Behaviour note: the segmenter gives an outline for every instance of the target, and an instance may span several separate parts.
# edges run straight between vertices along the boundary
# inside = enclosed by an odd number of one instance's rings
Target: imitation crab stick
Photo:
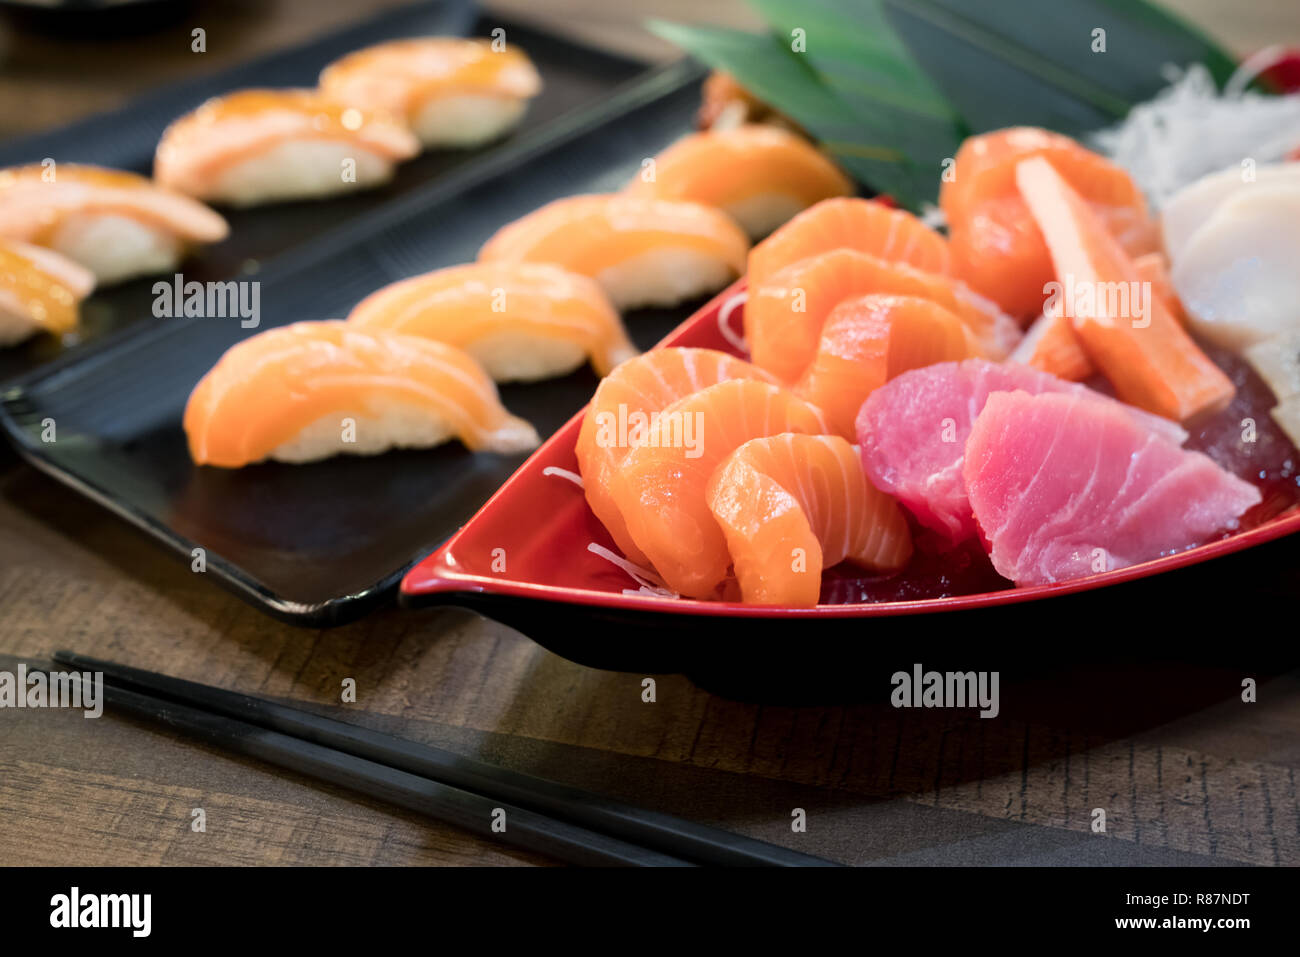
[[[1086,353],[1110,381],[1121,400],[1179,422],[1225,406],[1236,392],[1231,382],[1195,344],[1159,297],[1152,295],[1130,257],[1108,231],[1086,200],[1075,191],[1046,159],[1037,157],[1020,162],[1015,170],[1018,187],[1047,242],[1056,276],[1065,293],[1056,307],[1068,317]]]

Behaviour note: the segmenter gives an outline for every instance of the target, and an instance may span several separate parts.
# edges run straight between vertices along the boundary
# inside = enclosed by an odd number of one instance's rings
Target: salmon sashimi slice
[[[846,299],[874,293],[912,296],[927,299],[949,310],[967,326],[985,357],[1004,358],[1019,340],[1021,333],[1016,323],[956,280],[849,249],[837,249],[795,262],[781,270],[757,287],[752,287],[744,311],[745,330],[754,363],[787,382],[797,381],[814,359],[825,320],[835,306]]]
[[[759,287],[778,271],[800,260],[839,248],[854,249],[888,261],[904,263],[925,271],[946,274],[951,269],[946,239],[911,214],[874,200],[854,198],[827,199],[799,214],[750,251],[746,280],[751,288]]]
[[[394,283],[369,295],[353,309],[347,320],[362,330],[383,330],[434,339],[466,350],[498,381],[530,381],[569,373],[589,359],[598,374],[603,376],[624,360],[637,354],[615,309],[594,280],[546,263],[478,263],[445,268]]]
[[[79,303],[94,289],[95,277],[89,270],[51,250],[7,239],[0,239],[0,347],[16,343],[40,331],[60,335],[75,328],[79,317]]]
[[[1096,370],[1075,333],[1072,323],[1064,314],[1059,305],[1050,305],[1045,308],[1044,314],[1030,326],[1021,342],[1009,357],[1010,361],[1028,366],[1068,381],[1083,381],[1096,374]]]
[[[159,184],[191,196],[246,205],[268,200],[314,197],[372,185],[391,177],[395,163],[415,157],[421,144],[400,118],[339,103],[312,89],[246,89],[211,99],[167,126],[155,153],[154,176]],[[345,179],[342,175],[344,160],[352,160],[353,178]]]
[[[975,537],[977,530],[962,473],[966,444],[974,420],[991,395],[998,392],[1061,393],[1116,405],[1143,428],[1178,446],[1188,435],[1178,424],[1122,404],[1085,387],[1018,364],[973,359],[961,362],[946,362],[903,373],[871,394],[864,403],[856,424],[865,472],[875,486],[897,498],[923,524],[956,544]]]
[[[1218,532],[1237,527],[1237,518],[1262,500],[1258,488],[1226,472],[1202,453],[1184,450],[1143,425],[1120,406],[1070,394],[1003,392],[992,394],[972,426],[962,470],[974,514],[988,545],[995,570],[1020,585],[1048,584],[1130,566],[1203,543]]]
[[[1043,157],[1089,201],[1108,229],[1134,255],[1158,249],[1158,230],[1138,186],[1124,169],[1065,136],[1037,128],[1015,127],[967,138],[958,152],[950,173],[941,184],[940,205],[948,222],[953,274],[1016,318],[1027,319],[1041,314],[1046,284],[1053,279],[1052,265],[1044,239],[1017,190],[1015,164],[1030,157]]]
[[[876,389],[902,372],[940,362],[960,360],[976,356],[980,351],[962,322],[950,311],[929,300],[911,296],[873,294],[841,302],[831,312],[823,326],[816,356],[795,388],[795,392],[825,412],[832,431],[851,440],[855,440],[855,422],[864,400]]]
[[[827,427],[821,412],[782,387],[753,379],[739,379],[717,383],[666,407],[649,430],[651,442],[632,447],[611,479],[611,492],[633,541],[671,590],[692,598],[710,598],[727,576],[730,559],[723,533],[710,511],[706,490],[715,468],[731,452],[750,439],[788,432],[823,434]]]
[[[1132,260],[1102,224],[1091,207],[1044,158],[1025,159],[1017,168],[1017,183],[1049,246],[1057,278],[1063,289],[1060,307],[1069,318],[1083,348],[1124,401],[1179,422],[1225,407],[1236,392],[1230,380],[1196,345],[1148,283],[1144,283]]]
[[[911,534],[897,502],[867,483],[855,448],[840,436],[784,434],[746,441],[718,466],[707,485],[708,504],[723,532],[744,602],[791,607],[810,607],[818,604],[822,571],[845,560],[875,572],[895,572],[908,562],[912,552]]]
[[[619,310],[651,305],[670,305],[720,288],[743,271],[749,246],[747,235],[724,212],[696,203],[599,193],[556,200],[499,230],[482,248],[478,257],[481,262],[551,262],[598,281]]]
[[[673,347],[656,349],[622,363],[600,382],[586,412],[575,450],[587,502],[625,557],[642,565],[650,561],[631,538],[611,491],[613,476],[634,444],[647,440],[651,417],[679,400],[724,381],[743,378],[774,383],[774,378],[751,364],[720,351],[696,348]]]
[[[623,191],[628,195],[671,200],[685,200],[719,208],[733,218],[752,237],[764,236],[809,206],[827,198],[852,194],[855,185],[835,164],[807,140],[788,131],[768,125],[745,125],[735,128],[691,134],[673,144],[648,163]]]
[[[452,37],[415,37],[386,42],[351,53],[326,67],[320,75],[319,88],[329,98],[365,109],[385,112],[404,119],[425,146],[467,147],[493,139],[520,120],[529,100],[542,90],[541,78],[532,62],[519,46],[512,43],[499,47],[489,39]]]
[[[191,454],[195,463],[233,468],[268,459],[290,462],[310,461],[339,453],[373,454],[395,447],[428,447],[456,437],[472,450],[514,453],[533,449],[540,441],[532,425],[508,413],[501,405],[493,382],[471,357],[453,346],[416,337],[360,330],[341,320],[301,322],[261,332],[231,347],[193,390],[183,417]]]

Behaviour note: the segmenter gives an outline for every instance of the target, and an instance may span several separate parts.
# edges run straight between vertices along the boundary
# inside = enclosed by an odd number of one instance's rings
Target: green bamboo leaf
[[[853,112],[858,121],[868,125],[929,175],[939,169],[943,159],[953,154],[966,131],[938,88],[932,83],[887,22],[881,0],[749,0],[799,58],[809,61],[818,78]]]
[[[980,131],[1013,125],[1038,125],[1079,136],[1122,118],[1133,104],[1151,98],[1166,82],[1162,71],[1166,64],[1205,63],[1220,82],[1233,71],[1232,60],[1208,38],[1143,0],[1071,0],[1049,4],[1030,0],[883,0],[889,19],[910,50],[973,130]]]
[[[796,33],[806,46],[806,53],[828,85],[837,90],[860,88],[879,99],[903,109],[952,123],[955,117],[943,94],[920,67],[889,24],[879,0],[856,0],[852,4],[835,0],[749,0],[773,30],[793,44]]]

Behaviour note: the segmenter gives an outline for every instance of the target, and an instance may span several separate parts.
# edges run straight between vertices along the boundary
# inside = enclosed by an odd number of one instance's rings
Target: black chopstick
[[[191,706],[127,690],[105,681],[103,692],[104,703],[155,720],[227,750],[257,758],[435,818],[497,840],[570,863],[591,866],[692,866],[690,862],[500,801],[314,743]],[[504,822],[504,831],[492,831],[493,818]]]
[[[516,772],[430,746],[419,744],[250,696],[60,650],[54,654],[54,661],[78,671],[96,671],[105,674],[107,692],[112,683],[141,695],[165,698],[201,713],[212,712],[254,728],[281,735],[298,744],[310,744],[425,781],[430,781],[495,802],[492,806],[506,804],[684,862],[733,866],[837,866],[833,862],[669,815],[632,806],[552,781]]]

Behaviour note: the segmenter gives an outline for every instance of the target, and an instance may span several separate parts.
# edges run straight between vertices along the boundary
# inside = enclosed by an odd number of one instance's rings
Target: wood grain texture
[[[862,700],[823,708],[762,705],[713,696],[680,676],[657,676],[657,701],[642,702],[642,676],[595,672],[555,657],[509,629],[458,611],[407,614],[387,609],[351,626],[329,631],[299,630],[260,615],[98,508],[0,452],[0,670],[65,648],[287,702],[852,864],[1300,863],[1296,770],[1300,765],[1300,674],[1261,675],[1259,704],[1240,702],[1240,668],[1170,659],[1140,663],[1082,657],[1003,678],[1001,716],[984,721],[966,712],[893,710],[888,673],[862,674]],[[0,862],[20,864],[542,864],[541,859],[252,761],[226,755],[112,712],[95,721],[70,712],[0,710]],[[49,46],[13,51],[0,78],[0,125],[62,122],[191,68],[188,62],[141,40],[123,47],[138,70],[73,49],[85,67],[77,74],[56,66]],[[491,6],[565,28],[623,51],[666,55],[636,24],[646,14],[744,23],[743,5],[662,0],[637,6],[564,0],[541,5],[513,0]],[[345,4],[283,1],[232,9],[261,6],[263,27],[238,34],[243,56],[301,39],[346,17]],[[344,678],[357,682],[357,703],[339,701]],[[791,832],[796,807],[808,812],[807,833]],[[192,809],[208,814],[205,833],[190,831]],[[1091,832],[1093,809],[1106,810],[1107,832]],[[56,103],[38,120],[30,103]]]

